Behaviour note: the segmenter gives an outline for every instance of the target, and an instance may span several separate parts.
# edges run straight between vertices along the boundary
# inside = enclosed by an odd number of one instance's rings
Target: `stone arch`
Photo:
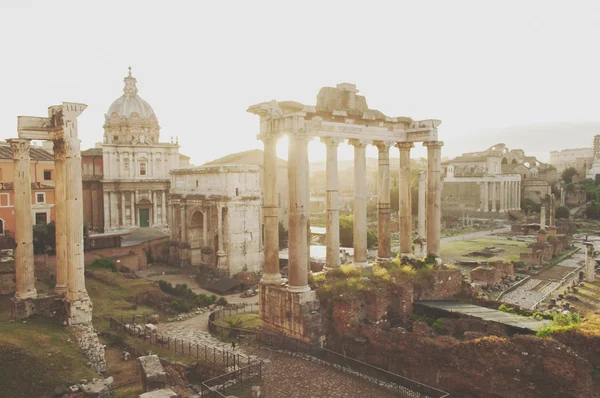
[[[507,158],[505,157],[503,158],[502,159],[501,164],[507,164],[509,163]]]
[[[515,159],[513,159],[511,163],[512,164],[518,164],[517,160]]]
[[[191,262],[191,266],[198,266],[202,265],[202,250],[204,239],[204,217],[206,216],[202,210],[197,208],[193,209],[188,223],[187,230],[188,242],[190,246]]]

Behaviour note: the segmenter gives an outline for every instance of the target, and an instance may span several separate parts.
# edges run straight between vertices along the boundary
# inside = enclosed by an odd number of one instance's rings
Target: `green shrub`
[[[176,299],[171,302],[171,306],[175,311],[180,312],[188,312],[192,309],[191,303],[185,300],[181,299]]]
[[[506,306],[505,304],[501,304],[498,308],[498,311],[514,314],[516,313],[515,309],[511,307]]]
[[[217,305],[222,306],[226,306],[228,303],[227,299],[224,297],[219,297],[217,301],[216,302]]]
[[[431,325],[431,328],[438,334],[446,334],[447,332],[447,330],[443,324],[443,320],[442,318],[438,318]]]
[[[109,269],[113,272],[118,272],[117,264],[113,261],[109,259],[103,258],[97,258],[86,268],[94,270]]]

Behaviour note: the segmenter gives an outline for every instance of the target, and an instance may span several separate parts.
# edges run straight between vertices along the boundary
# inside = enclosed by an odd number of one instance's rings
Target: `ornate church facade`
[[[129,74],[124,79],[123,95],[113,102],[105,115],[104,134],[103,143],[82,153],[82,161],[84,185],[84,215],[90,229],[97,232],[110,232],[128,230],[140,227],[168,228],[167,203],[170,186],[170,170],[188,166],[189,158],[180,154],[178,141],[160,142],[160,126],[153,108],[138,95],[137,80],[133,77],[129,67]]]

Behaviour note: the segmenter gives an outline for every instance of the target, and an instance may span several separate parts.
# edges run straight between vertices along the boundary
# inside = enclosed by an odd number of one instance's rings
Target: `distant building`
[[[32,218],[34,224],[45,224],[55,220],[54,171],[54,159],[51,154],[40,147],[32,146],[30,150],[30,174],[32,189],[31,204],[32,202]],[[0,234],[14,236],[15,224],[14,205],[15,201],[14,192],[14,170],[11,146],[3,140],[0,144]]]
[[[594,138],[593,157],[593,161],[590,168],[586,171],[586,178],[596,179],[595,178],[596,175],[600,174],[600,135],[596,135]]]
[[[131,68],[129,74],[124,80],[123,95],[113,102],[105,115],[104,140],[94,148],[82,152],[82,158],[84,198],[84,219],[92,231],[105,232],[128,230],[140,227],[158,227],[164,229],[168,229],[167,210],[167,202],[170,186],[170,170],[188,166],[190,158],[179,154],[179,144],[171,138],[171,142],[159,142],[160,127],[156,116],[151,106],[138,95],[137,81],[131,74]]]
[[[578,170],[581,175],[585,175],[589,166],[592,164],[594,153],[593,148],[578,148],[574,149],[566,149],[559,151],[551,151],[550,154],[549,164],[553,165],[556,169],[559,175],[566,169],[572,167]]]
[[[171,218],[171,241],[178,244],[170,246],[170,262],[194,266],[207,265],[218,269],[222,274],[233,275],[243,271],[257,272],[261,270],[263,261],[262,194],[259,182],[259,167],[255,165],[225,164],[212,165],[173,170],[170,206]]]
[[[261,195],[264,190],[264,172],[263,159],[264,157],[262,149],[255,149],[246,151],[230,154],[215,160],[207,162],[202,166],[231,165],[252,165],[259,166],[259,180]],[[278,158],[278,170],[277,179],[279,187],[278,189],[279,207],[279,221],[284,225],[287,230],[288,226],[289,201],[288,192],[288,174],[287,163],[285,160]]]

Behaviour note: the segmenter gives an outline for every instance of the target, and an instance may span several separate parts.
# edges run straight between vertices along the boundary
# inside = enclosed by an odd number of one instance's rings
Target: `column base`
[[[76,325],[87,324],[91,323],[92,319],[92,303],[87,293],[80,293],[78,299],[72,301],[68,299],[66,303],[67,317],[68,317],[67,321],[69,325]]]
[[[357,267],[361,267],[363,268],[368,266],[368,262],[366,261],[362,262],[358,262],[355,261],[354,260],[353,265]]]
[[[325,332],[322,323],[322,317],[320,311],[320,304],[315,291],[309,291],[301,293],[291,292],[287,290],[284,286],[279,286],[263,284],[259,284],[259,313],[261,321],[261,329],[268,333],[280,333],[315,344],[318,344],[324,340],[325,336]]]
[[[281,285],[283,282],[283,280],[280,273],[276,273],[278,274],[263,274],[262,279],[261,277],[260,283],[264,284],[273,285]]]
[[[66,296],[68,289],[67,285],[56,285],[54,291],[57,294],[64,296]]]
[[[38,294],[36,289],[34,287],[34,289],[27,292],[23,294],[16,293],[14,299],[18,301],[21,301],[33,299],[37,298]]]
[[[12,306],[11,313],[12,319],[19,320],[25,319],[34,314],[46,316],[52,318],[59,317],[62,312],[64,297],[54,294],[44,295],[21,300],[12,297]]]
[[[393,260],[393,258],[389,257],[381,258],[383,257],[377,257],[377,261],[380,262],[392,262]]]
[[[291,293],[304,293],[312,291],[308,285],[302,286],[291,286],[289,284],[286,288],[287,291]]]

